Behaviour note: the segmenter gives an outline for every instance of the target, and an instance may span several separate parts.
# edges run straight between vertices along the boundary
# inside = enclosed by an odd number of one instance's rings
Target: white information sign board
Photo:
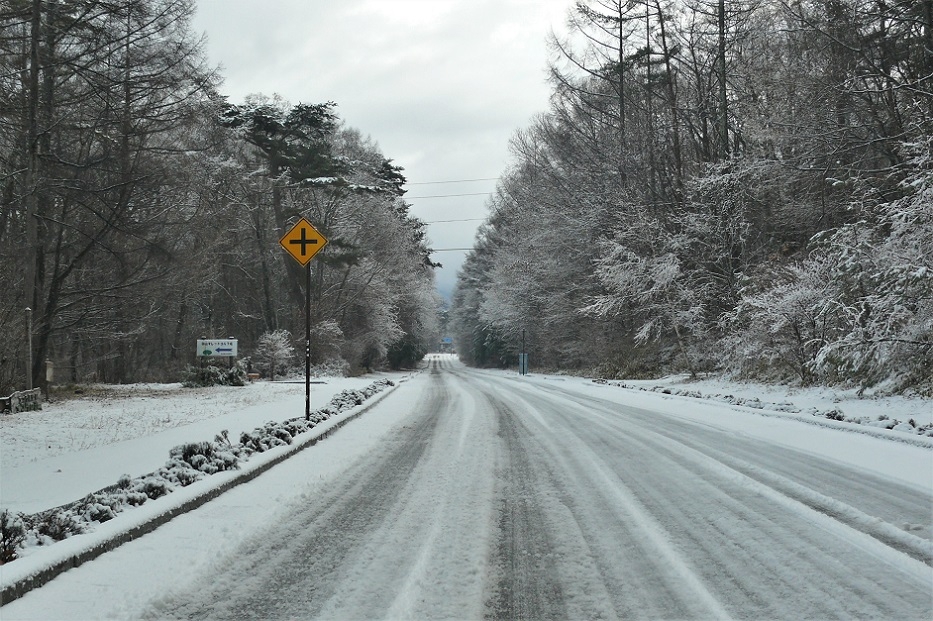
[[[237,357],[238,340],[234,339],[197,339],[197,356],[202,357]]]

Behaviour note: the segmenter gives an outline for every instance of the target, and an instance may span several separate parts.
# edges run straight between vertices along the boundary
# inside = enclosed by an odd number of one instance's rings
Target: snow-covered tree
[[[286,368],[295,359],[295,351],[290,333],[286,330],[281,329],[271,332],[267,332],[260,337],[253,356],[253,361],[258,368],[267,372],[270,380],[274,380],[277,372]]]
[[[726,317],[734,346],[745,353],[736,360],[744,370],[765,376],[787,368],[802,381],[845,382],[865,387],[888,381],[891,389],[931,390],[930,380],[933,367],[933,258],[933,179],[929,139],[904,145],[905,166],[901,167],[897,197],[886,201],[885,194],[870,190],[851,208],[863,217],[855,222],[814,236],[810,257],[792,265],[759,271],[744,292],[736,310]]]
[[[826,345],[820,353],[816,367],[821,373],[830,373],[865,386],[887,380],[933,392],[933,206],[933,139],[903,145],[906,172],[899,186],[901,196],[890,201],[881,197],[862,205],[864,219],[817,238],[816,251],[830,261],[830,274],[836,287],[832,300],[834,311],[845,328],[844,337]]]
[[[776,381],[797,381],[803,384],[813,384],[818,378],[814,371],[814,365],[824,346],[839,335],[839,327],[835,320],[831,301],[834,287],[827,262],[819,259],[808,259],[799,263],[768,268],[754,276],[741,291],[741,297],[735,309],[723,315],[722,323],[727,335],[719,351],[732,353],[725,360],[727,366],[741,376]]]
[[[696,282],[696,275],[686,268],[683,261],[671,249],[660,248],[654,253],[639,252],[618,240],[603,242],[603,251],[596,263],[596,273],[607,292],[594,298],[590,304],[581,309],[582,313],[601,317],[624,316],[635,325],[635,343],[645,343],[672,335],[687,367],[694,375],[698,366],[690,351],[694,339],[702,337],[705,331],[705,304],[707,300],[706,285]]]

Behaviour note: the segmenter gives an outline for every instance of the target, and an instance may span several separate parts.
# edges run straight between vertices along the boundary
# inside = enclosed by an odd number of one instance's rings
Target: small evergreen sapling
[[[276,372],[285,368],[295,358],[295,351],[291,341],[291,334],[286,330],[276,330],[262,335],[258,341],[258,346],[255,352],[255,357],[258,366],[267,370],[271,380],[275,379]]]

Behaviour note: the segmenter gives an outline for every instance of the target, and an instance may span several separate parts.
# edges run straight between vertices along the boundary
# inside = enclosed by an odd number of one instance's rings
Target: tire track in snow
[[[234,556],[218,563],[218,573],[207,577],[184,593],[170,594],[154,607],[151,618],[192,619],[221,619],[313,617],[335,593],[342,580],[341,569],[366,539],[386,521],[410,477],[430,445],[447,398],[446,389],[434,392],[428,403],[419,410],[418,425],[403,428],[407,435],[397,439],[390,449],[358,462],[323,495],[308,499],[308,505],[294,507],[282,516],[281,522],[254,536]]]
[[[573,445],[565,451],[569,461],[586,454],[599,454],[596,470],[609,463],[614,476],[626,482],[652,516],[659,518],[676,545],[695,559],[694,564],[730,602],[725,605],[739,617],[757,609],[752,616],[767,617],[876,615],[882,617],[925,618],[929,613],[931,573],[926,567],[812,510],[710,457],[710,446],[693,449],[688,441],[699,428],[658,413],[640,415],[618,405],[575,395],[569,397],[554,387],[544,392],[559,397],[560,407],[531,388],[510,381],[511,389],[557,421],[564,421],[560,443]],[[734,441],[762,449],[761,444],[709,431],[703,440],[726,451]],[[797,614],[781,610],[788,593],[793,593]],[[841,563],[840,559],[857,560],[854,567]],[[640,464],[640,459],[652,459],[651,465]],[[740,531],[749,540],[735,539]],[[706,495],[708,507],[697,499]],[[747,568],[734,562],[744,558]],[[875,567],[868,572],[862,565]],[[624,450],[632,455],[618,456]]]
[[[512,391],[507,403],[501,398],[505,393],[475,380],[468,371],[457,374],[485,394],[499,412],[500,430],[509,466],[501,474],[502,517],[499,543],[495,553],[499,579],[491,581],[487,618],[729,618],[726,612],[678,556],[665,548],[664,538],[653,536],[651,518],[617,502],[618,483],[607,486],[590,463],[580,464],[567,457],[555,438],[567,438],[567,431],[553,415],[553,409],[529,404],[529,394]],[[587,453],[588,447],[574,445],[574,452]]]
[[[565,428],[552,406],[528,395],[514,396],[510,403],[523,403],[525,408],[511,414],[517,422],[512,424],[521,431],[509,452],[514,460],[516,454],[535,464],[529,469],[543,479],[564,498],[562,502],[566,509],[559,518],[553,505],[543,504],[541,509],[554,514],[538,521],[550,527],[552,539],[567,539],[567,524],[572,521],[574,534],[582,540],[575,546],[564,545],[557,572],[570,592],[568,607],[579,598],[581,606],[572,617],[665,618],[711,618],[728,619],[729,615],[682,556],[669,545],[663,529],[639,504],[618,478],[611,476],[600,464],[591,447],[573,438],[572,430]],[[594,588],[591,579],[584,579],[580,568],[590,565],[602,588]],[[590,558],[571,560],[564,555],[581,554]],[[601,601],[594,599],[594,591],[602,592]],[[578,564],[575,572],[569,567]],[[537,501],[543,496],[539,489]]]
[[[666,445],[672,441],[713,459],[724,467],[732,469],[793,500],[838,521],[928,565],[933,567],[933,543],[929,539],[933,526],[933,499],[927,494],[867,473],[857,473],[826,460],[789,449],[770,446],[746,438],[730,443],[723,443],[724,432],[713,430],[694,424],[681,422],[677,425],[666,426],[663,435]],[[603,417],[604,422],[617,418],[619,406],[593,398],[580,398],[592,404],[594,415]],[[653,426],[657,426],[659,414],[631,408],[623,408],[626,416],[635,416]],[[904,523],[925,535],[921,537],[904,530]],[[856,502],[866,508],[854,506]]]
[[[491,451],[494,426],[491,412],[447,376],[434,379],[446,385],[447,398],[440,414],[439,428],[432,438],[432,444],[401,493],[404,499],[362,547],[368,564],[365,568],[349,565],[341,589],[320,613],[321,618],[409,618],[413,619],[478,618],[482,613],[482,596],[487,556],[487,544],[493,532],[494,509],[492,499],[494,456]],[[363,606],[367,591],[377,590],[372,585],[385,581],[385,575],[395,576],[383,605]]]
[[[548,534],[543,513],[537,502],[542,491],[536,483],[537,476],[520,439],[518,425],[509,407],[485,394],[492,403],[497,415],[500,436],[504,443],[505,463],[500,476],[504,484],[497,495],[500,499],[499,535],[493,555],[497,579],[488,598],[486,618],[499,619],[559,619],[568,618],[561,586],[553,568],[555,557],[554,545]]]

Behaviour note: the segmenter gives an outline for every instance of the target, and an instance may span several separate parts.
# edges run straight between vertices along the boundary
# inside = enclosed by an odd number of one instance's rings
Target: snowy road
[[[668,411],[620,405],[625,393],[611,399],[559,384],[526,383],[517,377],[471,371],[449,358],[441,359],[333,438],[142,539],[68,573],[3,609],[4,619],[42,618],[40,612],[86,618],[90,609],[102,617],[196,619],[381,618],[676,619],[824,619],[847,618],[929,619],[933,610],[933,571],[929,554],[933,491],[716,425],[689,420],[674,409],[683,402],[664,403]],[[264,525],[243,533],[242,512],[266,490]],[[357,452],[341,468],[325,469],[329,451]],[[235,542],[210,554],[210,533],[219,531]],[[147,574],[159,596],[133,594]],[[164,558],[187,550],[191,567]],[[179,576],[158,582],[165,565]],[[41,605],[50,598],[63,601],[59,610]],[[312,468],[321,478],[295,479]],[[852,433],[834,432],[844,443]]]

